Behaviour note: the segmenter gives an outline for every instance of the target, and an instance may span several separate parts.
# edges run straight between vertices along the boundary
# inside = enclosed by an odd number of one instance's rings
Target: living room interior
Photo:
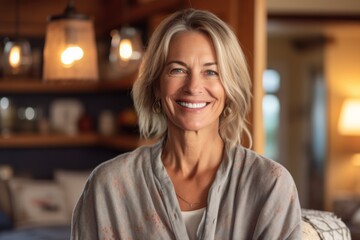
[[[324,0],[305,1],[265,0],[227,0],[220,5],[218,1],[186,0],[73,0],[45,1],[3,0],[0,10],[0,58],[0,176],[5,182],[14,177],[22,179],[11,187],[13,191],[21,191],[21,186],[32,187],[23,179],[44,180],[58,179],[72,193],[71,203],[76,201],[77,194],[71,185],[80,184],[91,170],[99,164],[117,155],[141,145],[152,143],[138,138],[136,118],[131,99],[131,86],[141,59],[135,57],[128,62],[113,56],[113,45],[130,29],[139,48],[135,51],[140,56],[152,31],[163,18],[175,10],[191,6],[212,11],[232,26],[238,36],[247,57],[253,82],[253,109],[249,119],[254,140],[253,149],[270,157],[284,165],[293,176],[297,186],[301,203],[304,208],[333,212],[348,225],[355,240],[360,234],[360,69],[360,3],[356,0],[332,1]],[[44,54],[52,16],[62,14],[68,5],[74,4],[77,12],[90,17],[94,28],[96,69],[92,67],[77,71],[75,75],[68,75],[61,71],[54,75],[56,66],[46,71],[51,57]],[[6,44],[17,40],[26,41],[30,46],[29,55],[31,60],[24,64],[21,71],[12,71],[7,59],[10,54]],[[350,119],[345,119],[346,106],[351,106]],[[0,199],[0,204],[9,206],[11,200]],[[68,212],[59,217],[59,221],[69,216]]]

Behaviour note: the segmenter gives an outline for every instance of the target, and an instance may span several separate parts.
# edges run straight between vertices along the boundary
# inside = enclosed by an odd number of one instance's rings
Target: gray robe
[[[73,214],[71,239],[89,240],[94,239],[109,240],[120,239],[129,240],[148,239],[153,240],[188,239],[186,228],[181,216],[181,212],[172,183],[161,160],[162,143],[160,142],[152,146],[141,147],[131,152],[123,154],[98,166],[92,173],[78,202]],[[269,240],[292,239],[301,239],[301,211],[296,188],[293,179],[287,170],[279,164],[240,146],[225,154],[208,194],[207,206],[197,231],[197,239],[209,240],[216,239],[222,240],[233,239],[241,240],[260,239]]]

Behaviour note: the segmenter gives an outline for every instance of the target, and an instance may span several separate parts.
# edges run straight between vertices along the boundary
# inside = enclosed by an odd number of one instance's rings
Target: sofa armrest
[[[316,210],[302,209],[303,231],[303,239],[310,240],[318,240],[316,239],[325,240],[341,239],[344,240],[351,240],[351,236],[349,228],[345,224],[341,219],[331,212],[321,211]],[[318,235],[316,237],[315,231]]]

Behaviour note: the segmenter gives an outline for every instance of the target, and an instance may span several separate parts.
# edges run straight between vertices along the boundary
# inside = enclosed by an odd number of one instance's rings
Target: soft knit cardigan
[[[173,239],[184,240],[188,239],[187,233],[173,185],[161,160],[162,141],[154,145],[141,147],[131,152],[120,155],[98,166],[92,173],[78,202],[73,214],[71,240],[85,240],[98,239],[103,240],[114,239],[135,240],[147,239],[166,240]],[[296,188],[293,179],[289,173],[283,166],[248,149],[238,146],[225,155],[219,168],[208,194],[207,206],[197,231],[197,239],[209,240],[216,239],[222,240],[233,239],[241,240],[260,239],[270,240],[291,239],[301,239],[301,211]]]

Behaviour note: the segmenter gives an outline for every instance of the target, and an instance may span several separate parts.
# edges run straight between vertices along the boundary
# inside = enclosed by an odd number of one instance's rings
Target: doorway
[[[328,40],[320,28],[311,28],[307,26],[275,23],[269,20],[267,39],[267,69],[278,73],[280,82],[278,91],[275,95],[279,98],[278,125],[277,134],[272,134],[277,139],[267,139],[267,143],[277,147],[278,149],[271,151],[278,154],[273,158],[287,168],[292,175],[298,188],[299,196],[302,207],[323,210],[324,206],[324,185],[325,179],[324,172],[326,161],[326,126],[327,122],[326,117],[326,81],[324,71],[324,62],[325,46]],[[264,114],[267,109],[263,105]],[[273,145],[275,140],[277,144]]]

